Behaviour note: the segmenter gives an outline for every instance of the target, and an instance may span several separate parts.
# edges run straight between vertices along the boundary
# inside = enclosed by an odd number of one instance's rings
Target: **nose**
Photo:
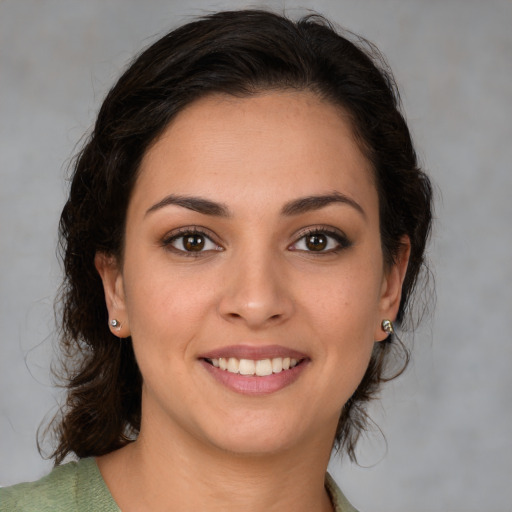
[[[231,322],[242,323],[251,329],[255,330],[282,323],[292,316],[294,309],[294,304],[289,279],[281,265],[271,258],[260,253],[259,257],[253,254],[252,257],[246,258],[242,257],[230,263],[229,274],[225,279],[222,287],[223,291],[219,303],[219,313],[225,319]]]

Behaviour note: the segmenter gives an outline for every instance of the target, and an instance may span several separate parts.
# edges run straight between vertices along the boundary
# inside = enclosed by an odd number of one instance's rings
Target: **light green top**
[[[94,458],[86,458],[76,462],[71,462],[55,468],[50,474],[35,482],[23,483],[10,487],[0,488],[0,512],[120,512],[103,479]],[[325,486],[331,498],[335,512],[357,512],[346,499],[330,475],[326,474]]]
[[[86,458],[76,462],[71,462],[54,468],[50,474],[35,482],[22,483],[10,487],[0,488],[0,512],[121,512],[113,499],[102,477],[94,458]]]

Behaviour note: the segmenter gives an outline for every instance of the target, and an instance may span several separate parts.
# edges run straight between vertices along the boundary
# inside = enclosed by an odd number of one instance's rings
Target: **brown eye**
[[[288,249],[294,251],[299,251],[312,254],[316,253],[319,255],[331,253],[335,253],[343,249],[350,247],[351,243],[343,233],[337,230],[335,231],[331,229],[315,229],[303,235],[293,244]]]
[[[205,245],[205,237],[199,234],[191,234],[183,237],[183,247],[186,251],[193,252],[197,252],[203,250]]]
[[[163,240],[163,245],[177,253],[190,256],[195,255],[199,256],[203,253],[207,253],[213,251],[221,251],[223,248],[218,245],[207,235],[201,232],[193,230],[192,231],[184,230],[180,233]]]
[[[328,241],[327,236],[321,233],[316,233],[310,235],[306,237],[305,242],[307,248],[312,251],[323,251],[327,247]]]

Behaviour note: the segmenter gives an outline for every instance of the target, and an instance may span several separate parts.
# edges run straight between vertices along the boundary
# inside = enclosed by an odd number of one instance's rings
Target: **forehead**
[[[283,91],[262,93],[242,98],[223,95],[212,95],[196,101],[178,114],[144,156],[133,197],[137,203],[167,193],[205,195],[215,194],[217,199],[230,201],[255,200],[258,194],[269,197],[281,197],[284,201],[297,196],[337,191],[354,196],[355,200],[363,201],[363,196],[373,196],[366,199],[375,200],[372,166],[360,150],[347,117],[341,109],[321,100],[311,92]]]

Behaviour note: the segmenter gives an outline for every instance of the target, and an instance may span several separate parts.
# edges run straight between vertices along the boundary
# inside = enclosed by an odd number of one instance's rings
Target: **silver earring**
[[[120,328],[120,323],[117,319],[113,319],[109,322],[111,327],[116,328]]]
[[[394,329],[393,324],[389,319],[384,319],[381,324],[383,331],[387,333],[388,334],[392,334],[394,333]]]

